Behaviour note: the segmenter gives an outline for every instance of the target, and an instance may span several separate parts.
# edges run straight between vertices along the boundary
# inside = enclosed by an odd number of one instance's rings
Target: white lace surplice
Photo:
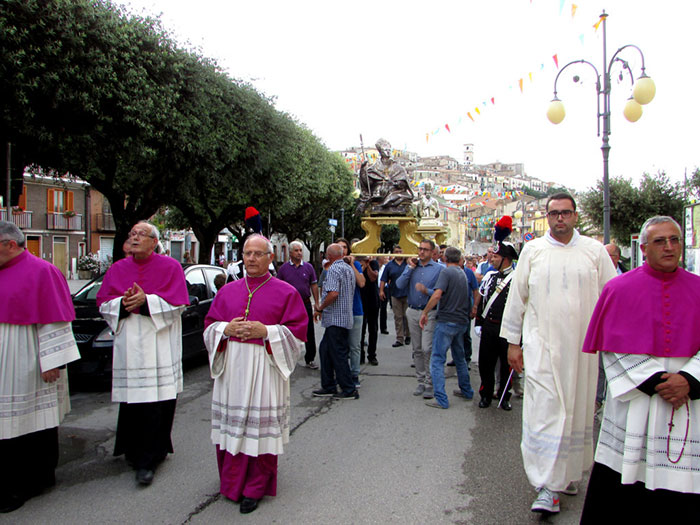
[[[0,439],[7,439],[58,426],[70,409],[67,374],[65,369],[60,371],[59,379],[52,383],[44,382],[40,374],[81,358],[73,336],[70,322],[59,322],[49,324],[25,325],[0,324]]]
[[[283,445],[289,441],[290,401],[289,378],[304,348],[304,343],[298,339],[283,325],[266,325],[272,354],[268,354],[264,346],[228,340],[225,352],[216,352],[223,335],[226,322],[217,322],[210,325],[204,334],[214,381],[212,401],[212,442],[233,455],[241,452],[250,456],[257,456],[261,454],[283,454]]]
[[[597,446],[595,460],[622,474],[622,484],[631,484],[641,480],[649,490],[662,489],[690,493],[700,493],[700,400],[690,401],[688,405],[690,410],[688,434],[683,451],[688,415],[685,406],[675,411],[667,455],[667,442],[672,411],[672,405],[656,394],[650,397],[636,388],[655,373],[665,371],[673,373],[684,371],[696,378],[700,378],[700,360],[697,354],[690,358],[680,357],[664,358],[647,355],[621,354],[602,352],[608,383],[608,390],[603,420]],[[681,449],[684,454],[676,464],[669,462],[668,455],[674,462],[681,454]]]
[[[131,314],[120,321],[119,316],[121,297],[103,303],[100,307],[100,311],[114,333],[112,401],[117,402],[140,403],[162,401],[176,398],[177,394],[183,390],[182,359],[182,334],[181,313],[184,307],[171,305],[157,295],[147,293],[147,299],[150,316]]]

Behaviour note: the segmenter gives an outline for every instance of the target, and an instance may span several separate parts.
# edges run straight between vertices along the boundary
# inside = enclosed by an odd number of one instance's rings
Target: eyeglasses
[[[243,252],[243,257],[249,258],[253,258],[257,259],[262,257],[271,253],[272,252],[266,251],[265,252],[259,251],[247,251]]]
[[[680,236],[672,236],[670,237],[663,237],[655,238],[649,242],[656,247],[660,248],[665,247],[668,242],[672,247],[680,245]]]
[[[432,251],[432,249],[430,248],[420,247],[419,246],[418,251]]]
[[[151,234],[147,232],[138,230],[133,230],[129,232],[129,237],[140,237],[144,238],[149,237],[154,238],[154,235]]]
[[[571,218],[575,210],[570,210],[566,209],[568,210],[554,210],[547,212],[547,216],[552,219],[556,219],[560,216],[565,219]]]

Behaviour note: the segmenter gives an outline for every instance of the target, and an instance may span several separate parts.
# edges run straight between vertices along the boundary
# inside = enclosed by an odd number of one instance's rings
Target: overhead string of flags
[[[496,105],[496,96],[489,96],[473,106],[473,109],[466,111],[466,116],[464,113],[456,118],[456,125],[460,127],[467,117],[472,123],[476,123],[478,118],[491,107]],[[545,69],[545,62],[549,62],[549,58],[539,64],[538,68],[533,68],[517,79],[517,84],[520,94],[523,94],[526,86],[526,79],[529,83],[533,83],[533,71]],[[575,3],[564,0],[560,0],[559,5],[559,15],[563,16],[565,12],[569,12],[572,19],[576,16],[579,5]],[[448,121],[431,132],[426,132],[425,137],[426,143],[429,143],[431,137],[443,132],[452,133],[452,128],[455,124],[454,120],[451,127]],[[555,52],[551,57],[556,72],[559,68],[559,64],[558,53]],[[597,21],[592,26],[594,33],[597,32],[602,22],[602,18],[599,17]],[[580,44],[584,46],[585,36],[582,31],[578,37]],[[506,93],[509,94],[513,92],[515,84],[510,84]],[[570,9],[565,11],[566,5],[569,5]]]

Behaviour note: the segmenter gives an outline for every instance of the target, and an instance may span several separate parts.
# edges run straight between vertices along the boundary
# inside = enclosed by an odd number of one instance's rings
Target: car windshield
[[[102,282],[104,276],[102,275],[97,278],[86,285],[77,292],[74,296],[74,301],[82,303],[96,303],[96,297],[99,290],[101,286]]]

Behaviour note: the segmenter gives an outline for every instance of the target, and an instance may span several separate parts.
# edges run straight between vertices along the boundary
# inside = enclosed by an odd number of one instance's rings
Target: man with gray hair
[[[588,353],[601,352],[608,381],[608,392],[595,456],[582,516],[581,523],[617,522],[644,523],[664,521],[672,511],[677,516],[696,516],[700,498],[700,465],[697,459],[700,453],[700,277],[678,267],[683,247],[681,227],[669,216],[656,216],[646,221],[641,230],[640,245],[646,260],[643,265],[609,281],[601,293],[589,325],[583,348]]]
[[[154,253],[159,237],[157,227],[142,220],[130,230],[130,256],[113,264],[107,272],[97,295],[97,303],[103,316],[114,334],[113,359],[112,400],[120,404],[114,455],[126,454],[126,461],[134,467],[138,484],[149,485],[153,480],[156,466],[172,451],[171,434],[177,394],[183,390],[182,362],[182,335],[181,312],[190,301],[182,267],[175,259]]]
[[[307,331],[307,337],[305,345],[305,358],[306,366],[311,369],[318,369],[318,365],[314,361],[316,354],[316,347],[311,299],[313,295],[314,305],[320,305],[316,274],[312,265],[303,260],[303,244],[299,241],[294,241],[289,244],[290,258],[289,262],[284,264],[278,269],[277,278],[291,284],[299,293],[304,303],[309,321]]]
[[[38,258],[25,249],[25,238],[17,226],[9,222],[0,221],[0,289],[2,293],[0,304],[0,417],[0,462],[2,469],[0,480],[0,513],[10,512],[22,506],[25,501],[55,484],[54,472],[58,461],[58,426],[70,408],[67,377],[65,365],[80,358],[70,324],[75,315],[67,283],[58,269],[48,262]]]

